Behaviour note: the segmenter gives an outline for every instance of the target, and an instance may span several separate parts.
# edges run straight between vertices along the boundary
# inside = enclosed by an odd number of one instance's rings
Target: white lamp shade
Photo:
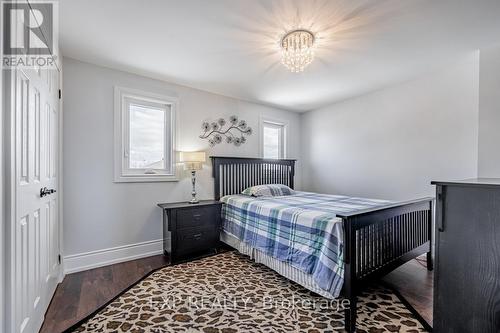
[[[205,152],[180,152],[180,162],[185,164],[184,165],[184,169],[189,170],[198,170],[202,169],[202,163],[206,161],[206,156]]]
[[[201,151],[202,152],[180,152],[180,162],[205,162],[206,158],[206,156],[205,152]]]

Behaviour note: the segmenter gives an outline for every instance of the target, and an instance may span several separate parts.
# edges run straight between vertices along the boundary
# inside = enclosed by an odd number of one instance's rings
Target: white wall
[[[157,93],[178,96],[180,103],[178,115],[180,125],[178,150],[208,150],[208,155],[249,156],[254,157],[259,155],[259,117],[279,119],[289,123],[288,158],[300,158],[300,139],[299,114],[230,98],[81,62],[73,59],[65,58],[63,62],[64,132],[64,250],[66,270],[73,271],[86,265],[93,266],[114,261],[117,257],[141,255],[145,253],[155,253],[162,248],[159,242],[150,242],[161,239],[161,212],[156,203],[188,200],[190,196],[190,181],[186,173],[180,182],[145,183],[113,183],[113,89],[115,85]],[[247,121],[255,132],[242,147],[236,147],[224,143],[209,150],[207,142],[198,138],[203,120],[229,116],[234,114]],[[205,169],[198,173],[197,190],[201,199],[213,198],[213,182],[208,161]],[[299,164],[296,178],[297,186],[301,185]],[[101,251],[112,247],[114,251]],[[133,247],[128,245],[139,244]]]
[[[305,188],[312,191],[401,200],[433,195],[435,189],[429,184],[431,180],[471,178],[477,176],[478,126],[478,82],[479,71],[478,52],[465,57],[441,72],[430,74],[402,84],[332,105],[304,114],[302,132],[303,183]]]
[[[485,49],[481,49],[480,54],[479,109],[479,146],[478,169],[479,177],[491,178],[492,177],[500,177],[500,46]]]

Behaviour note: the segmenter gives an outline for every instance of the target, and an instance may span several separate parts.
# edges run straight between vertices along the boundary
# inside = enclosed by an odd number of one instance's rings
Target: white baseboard
[[[117,263],[155,255],[162,254],[163,252],[163,239],[149,241],[99,250],[71,255],[64,257],[64,273],[68,274]]]

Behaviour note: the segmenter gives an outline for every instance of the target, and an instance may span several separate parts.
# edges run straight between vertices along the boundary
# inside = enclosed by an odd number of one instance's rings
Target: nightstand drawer
[[[203,251],[207,249],[213,248],[218,240],[219,234],[214,228],[191,228],[189,229],[179,230],[177,234],[177,250],[179,254],[183,254],[200,251]]]
[[[216,214],[218,210],[211,207],[199,207],[201,208],[189,209],[182,209],[177,211],[177,229],[185,229],[195,227],[204,227],[215,226],[216,222]]]

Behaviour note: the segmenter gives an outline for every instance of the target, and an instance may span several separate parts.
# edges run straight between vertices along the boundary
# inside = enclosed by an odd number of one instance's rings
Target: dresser
[[[434,275],[434,297],[433,320],[434,332],[481,333],[500,332],[500,179],[473,179],[464,181],[448,182],[432,181],[436,188],[436,255]]]
[[[162,203],[157,205],[163,210],[163,244],[164,254],[169,255],[172,264],[188,260],[193,257],[216,252],[219,242],[219,237],[221,218],[221,212],[222,202],[211,200],[203,200],[196,204],[191,204],[187,202],[171,203]]]

